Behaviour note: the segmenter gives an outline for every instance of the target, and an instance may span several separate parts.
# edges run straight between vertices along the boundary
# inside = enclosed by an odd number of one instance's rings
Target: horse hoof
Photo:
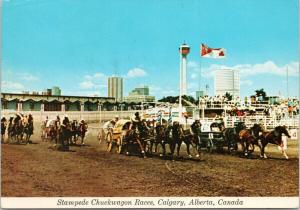
[[[164,156],[162,155],[164,154],[159,154],[160,157]]]
[[[201,156],[199,155],[198,153],[196,156],[197,158]]]

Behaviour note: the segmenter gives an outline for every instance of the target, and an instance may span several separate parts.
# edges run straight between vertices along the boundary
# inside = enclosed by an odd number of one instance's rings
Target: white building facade
[[[123,78],[119,77],[109,77],[108,80],[108,97],[113,97],[117,100],[115,101],[122,101],[123,99]]]
[[[215,95],[224,95],[227,93],[226,92],[234,96],[235,97],[240,97],[240,74],[239,70],[227,69],[223,69],[215,71],[214,86]]]

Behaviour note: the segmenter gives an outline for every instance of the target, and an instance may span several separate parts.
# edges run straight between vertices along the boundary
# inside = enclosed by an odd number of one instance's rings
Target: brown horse
[[[248,154],[254,151],[254,144],[259,146],[261,148],[258,144],[258,141],[260,132],[263,132],[263,130],[262,126],[258,124],[254,124],[250,129],[244,129],[239,132],[239,137],[238,139],[241,145],[242,145],[242,149],[245,156],[248,156]],[[249,150],[249,146],[251,145],[252,146],[252,150]]]
[[[88,127],[87,123],[86,123],[83,119],[79,125],[79,135],[81,138],[81,144],[84,145],[84,140]]]
[[[126,143],[125,144],[124,147],[126,155],[131,155],[129,154],[134,153],[134,149],[136,149],[136,144],[138,147],[138,149],[141,154],[143,158],[146,158],[145,149],[145,136],[143,135],[146,135],[147,131],[142,130],[143,126],[143,122],[142,121],[134,123],[132,121],[129,126],[128,130],[126,131],[124,136],[122,136],[122,142]]]
[[[170,147],[172,160],[174,158],[175,148],[177,144],[177,157],[179,157],[180,151],[181,146],[183,142],[186,144],[187,154],[189,158],[193,158],[192,157],[190,150],[190,146],[192,146],[194,149],[196,153],[196,157],[200,157],[200,154],[198,150],[199,146],[199,139],[194,137],[193,134],[189,131],[191,130],[184,130],[183,125],[178,122],[174,121],[172,126],[171,128],[172,138],[170,138]]]
[[[155,128],[154,131],[155,131],[155,135],[154,138],[151,139],[150,146],[150,152],[152,152],[153,151],[153,147],[154,145],[154,153],[157,153],[158,149],[158,145],[161,145],[163,151],[162,152],[160,155],[161,156],[165,156],[166,152],[166,150],[165,146],[168,141],[169,135],[169,130],[167,126],[167,125],[159,123],[158,123]]]
[[[1,143],[5,143],[4,142],[5,133],[7,125],[7,121],[5,117],[4,116],[1,120]]]
[[[284,147],[282,139],[282,134],[283,134],[289,138],[291,137],[288,132],[285,126],[277,126],[273,131],[265,132],[263,132],[259,139],[258,145],[261,147],[261,152],[260,156],[266,158],[267,158],[266,154],[265,153],[265,148],[268,143],[277,145],[281,147],[281,151],[287,160],[288,158],[288,157],[284,149]]]

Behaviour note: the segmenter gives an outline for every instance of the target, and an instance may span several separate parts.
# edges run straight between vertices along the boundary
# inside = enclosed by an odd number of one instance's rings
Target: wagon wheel
[[[146,140],[145,149],[145,153],[147,154],[151,154],[152,153],[151,148],[151,143],[150,139],[148,139]]]
[[[111,152],[112,148],[113,141],[112,140],[112,136],[110,132],[109,132],[106,137],[107,147],[107,151],[110,152]]]
[[[103,129],[99,129],[101,130],[99,131],[97,136],[99,143],[100,145],[102,141],[104,136],[103,134],[103,132],[104,134]]]
[[[41,132],[41,140],[44,141],[45,141],[45,131],[43,129]]]
[[[123,138],[122,134],[117,140],[117,153],[120,154],[122,150]]]
[[[213,151],[214,144],[212,139],[208,139],[207,143],[206,148],[208,152],[212,153]]]

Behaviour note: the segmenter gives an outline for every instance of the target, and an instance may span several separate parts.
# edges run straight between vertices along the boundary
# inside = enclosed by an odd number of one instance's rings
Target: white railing
[[[274,118],[265,116],[258,115],[256,116],[247,116],[243,117],[231,116],[224,117],[223,120],[225,124],[225,127],[234,127],[235,122],[245,122],[245,123],[247,127],[251,127],[256,123],[262,124],[263,125],[265,129],[272,129],[276,127],[276,126],[283,125],[287,126],[289,128],[294,128],[298,129],[299,127],[299,116],[290,117],[279,119]],[[208,123],[215,122],[217,118],[202,118],[200,119],[201,123]]]
[[[276,126],[283,125],[287,126],[289,128],[299,128],[299,116],[289,117],[284,118],[280,119],[272,118],[273,117],[261,116],[257,115],[257,116],[236,117],[227,117],[224,119],[226,128],[227,127],[233,127],[235,122],[241,121],[244,122],[247,127],[252,127],[255,123],[259,123],[263,125],[265,129],[272,129],[276,127]]]
[[[128,118],[132,116],[137,110],[132,110],[130,111],[69,111],[61,112],[63,111],[58,112],[54,111],[24,111],[21,113],[27,114],[31,113],[33,117],[35,122],[41,122],[45,120],[47,116],[49,120],[50,119],[55,119],[58,115],[62,120],[64,116],[64,115],[68,115],[69,120],[80,120],[82,119],[89,122],[95,121],[99,122],[100,121],[105,121],[113,119],[115,116],[119,116],[119,118]],[[13,110],[1,110],[1,117],[6,117],[7,119],[11,116],[20,112]],[[142,110],[138,110],[142,115],[143,111]]]
[[[75,119],[79,120],[83,119],[89,122],[95,121],[95,122],[111,120],[117,115],[120,118],[128,118],[132,116],[137,110],[133,110],[129,111],[67,111],[63,112],[41,111],[25,111],[22,113],[27,114],[32,113],[35,122],[41,122],[45,120],[48,115],[48,119],[55,119],[57,115],[62,119],[66,113],[71,121]],[[257,123],[264,125],[265,129],[270,129],[274,128],[279,125],[284,125],[290,128],[294,128],[299,129],[299,116],[297,115],[291,117],[287,117],[279,119],[276,119],[276,117],[269,117],[262,115],[256,115],[254,116],[244,116],[240,117],[236,116],[228,116],[223,118],[226,127],[233,127],[235,122],[241,121],[245,123],[247,127],[250,127]],[[20,112],[13,110],[1,110],[1,117],[5,117],[8,119],[10,116]],[[201,118],[201,122],[214,122],[216,118]],[[141,114],[145,112],[141,110],[137,111]],[[192,122],[194,120],[190,119],[188,120]]]

